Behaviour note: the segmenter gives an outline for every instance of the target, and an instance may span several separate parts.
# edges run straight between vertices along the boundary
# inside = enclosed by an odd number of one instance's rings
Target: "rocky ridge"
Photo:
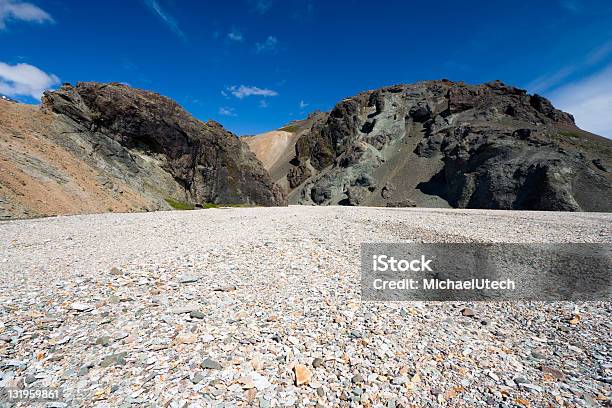
[[[290,203],[329,205],[417,206],[504,209],[583,211],[611,211],[612,207],[609,197],[612,193],[612,141],[578,129],[571,114],[555,109],[547,99],[497,81],[476,85],[440,80],[393,86],[365,92],[342,100],[329,112],[308,118],[294,126],[298,135],[287,172],[275,180],[288,186]]]

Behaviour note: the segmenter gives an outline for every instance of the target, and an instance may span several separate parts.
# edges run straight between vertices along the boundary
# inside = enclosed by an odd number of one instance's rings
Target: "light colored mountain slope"
[[[295,144],[300,135],[300,132],[290,132],[282,130],[276,130],[253,136],[245,136],[241,138],[257,156],[274,181],[282,187],[288,190],[288,185],[286,175],[291,166],[289,162],[295,155]]]
[[[112,211],[119,212],[151,210],[159,208],[154,202],[143,197],[123,182],[88,164],[82,156],[75,155],[61,145],[62,134],[53,131],[53,117],[40,111],[38,106],[13,103],[0,100],[0,218],[24,218],[48,215],[91,213]]]

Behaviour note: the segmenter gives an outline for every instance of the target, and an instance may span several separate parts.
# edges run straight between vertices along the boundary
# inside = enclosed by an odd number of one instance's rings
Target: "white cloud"
[[[269,104],[266,100],[263,99],[259,101],[259,106],[262,108],[266,108],[270,105]]]
[[[583,129],[612,139],[612,64],[601,71],[583,79],[566,85],[559,88],[547,96],[549,97],[555,106],[574,115],[577,125]]]
[[[150,10],[161,19],[162,22],[173,32],[182,39],[186,41],[186,37],[178,25],[178,24],[174,18],[164,10],[162,8],[157,0],[145,0],[145,3]]]
[[[249,86],[242,85],[238,86],[231,86],[226,89],[237,98],[242,99],[249,96],[258,96],[269,97],[276,96],[279,94],[275,91],[270,89],[265,89],[259,88],[255,86]]]
[[[255,45],[255,51],[258,53],[272,52],[276,51],[278,44],[278,40],[276,37],[272,36],[268,36],[266,40],[263,42],[257,42]]]
[[[28,96],[39,99],[44,91],[49,89],[60,82],[59,78],[55,75],[46,73],[34,66],[23,63],[12,65],[0,62],[0,92],[9,96]]]
[[[304,102],[302,99],[299,104],[300,109],[302,109],[306,108],[309,104]]]
[[[54,21],[50,14],[38,7],[30,3],[17,0],[0,0],[0,30],[6,29],[7,22],[12,21],[22,21],[39,23],[50,22]]]
[[[232,28],[232,29],[227,35],[228,38],[233,41],[240,42],[244,41],[244,37],[242,33],[237,29],[236,28]]]
[[[228,107],[220,107],[219,110],[219,114],[225,116],[237,116],[235,112],[234,108]]]

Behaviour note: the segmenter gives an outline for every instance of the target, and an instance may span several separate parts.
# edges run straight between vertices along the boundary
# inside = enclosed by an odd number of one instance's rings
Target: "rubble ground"
[[[489,406],[502,407],[594,406],[610,404],[612,373],[610,358],[611,307],[609,302],[570,303],[480,302],[362,302],[360,296],[360,243],[369,242],[611,242],[612,214],[472,210],[323,207],[291,207],[277,208],[241,208],[125,214],[78,215],[0,223],[0,387],[61,388],[63,400],[38,406],[147,407],[228,407],[345,406],[384,407]],[[23,401],[16,406],[37,406]]]

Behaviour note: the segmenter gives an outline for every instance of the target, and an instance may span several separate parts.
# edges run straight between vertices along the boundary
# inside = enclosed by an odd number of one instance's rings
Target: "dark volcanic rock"
[[[287,177],[290,188],[294,188],[300,185],[300,184],[311,176],[311,172],[309,168],[302,164],[291,168],[288,173]]]
[[[44,93],[43,108],[60,115],[61,127],[65,128],[64,133],[79,133],[84,138],[95,141],[98,158],[112,168],[118,168],[122,176],[132,177],[159,190],[159,194],[198,205],[207,202],[228,204],[285,205],[287,200],[278,186],[273,183],[265,169],[243,142],[214,121],[202,122],[194,118],[174,101],[155,93],[132,88],[121,84],[105,84],[86,82],[73,86],[66,84],[57,91]],[[170,174],[162,180],[146,176],[152,172]]]
[[[394,86],[362,93],[339,102],[328,115],[312,125],[311,129],[302,134],[296,144],[295,168],[290,169],[290,197],[298,203],[394,206],[448,206],[465,208],[585,211],[612,211],[612,175],[608,172],[612,162],[612,141],[577,129],[571,115],[554,108],[546,98],[496,81],[479,85],[469,85],[442,80]],[[308,162],[314,173],[308,174],[303,170]],[[370,180],[366,186],[359,181]]]

